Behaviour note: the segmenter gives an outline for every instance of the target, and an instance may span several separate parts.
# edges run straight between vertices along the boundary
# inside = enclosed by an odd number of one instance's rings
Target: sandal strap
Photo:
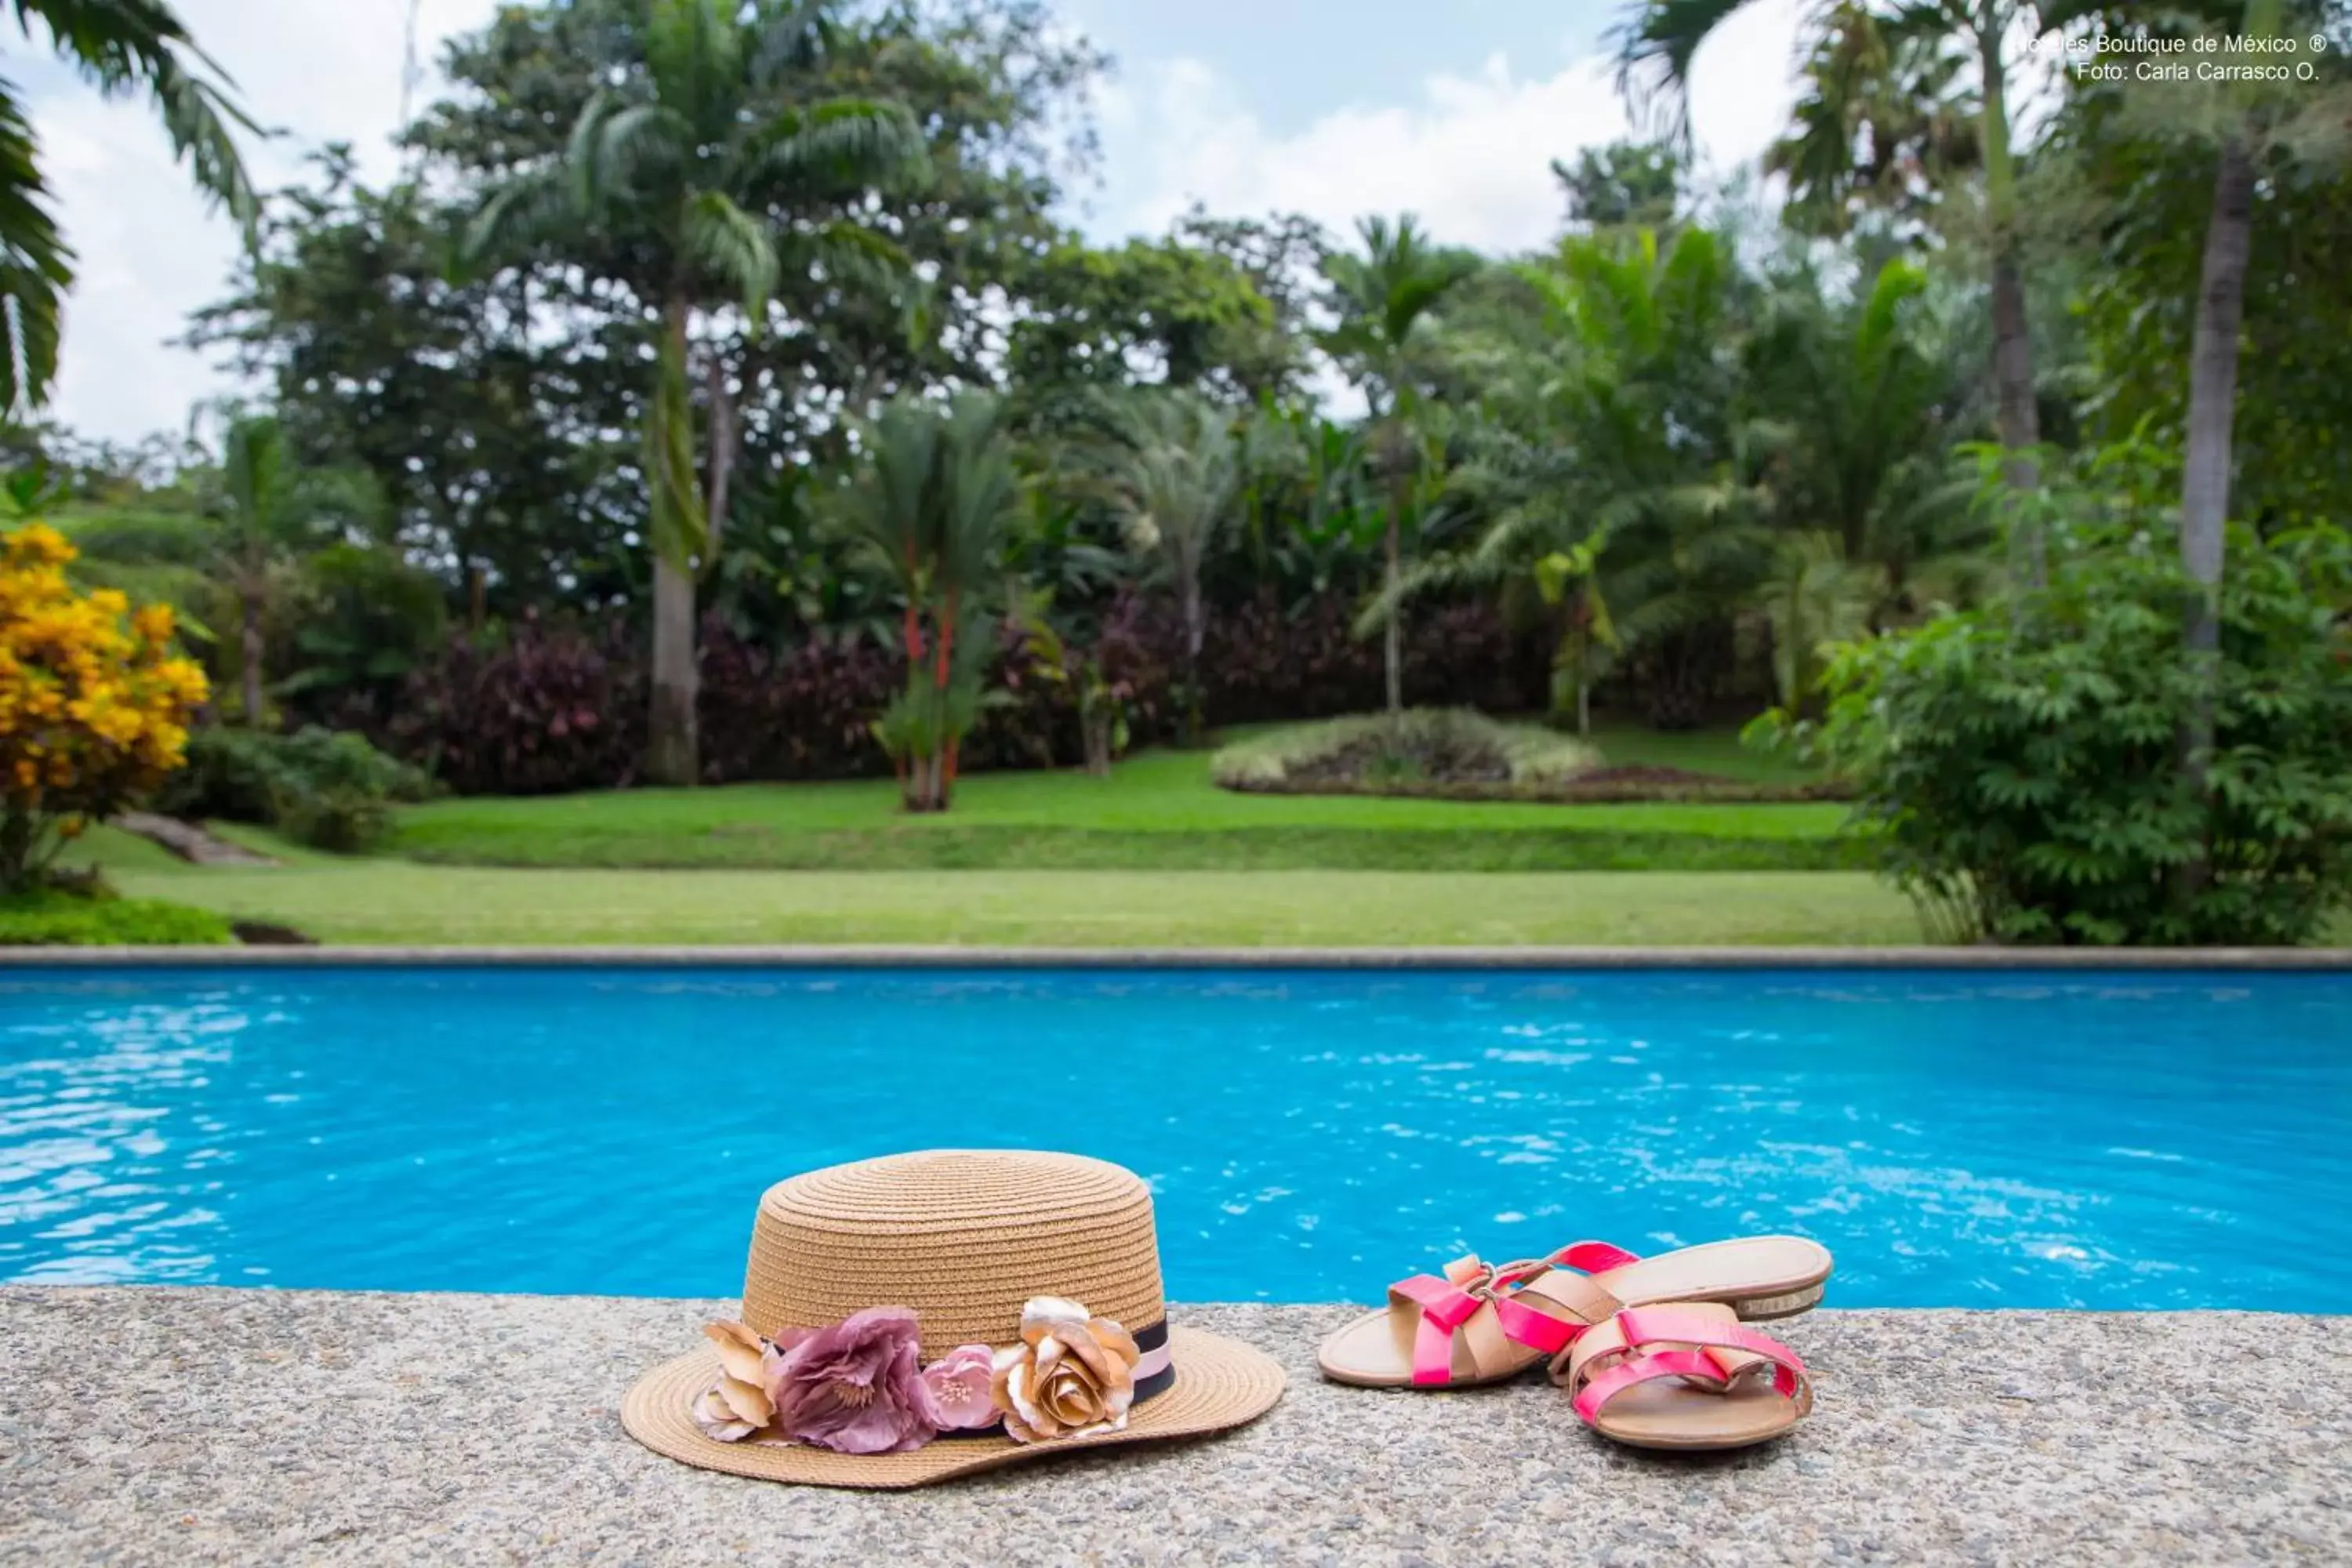
[[[1598,1411],[1624,1388],[1664,1376],[1679,1377],[1710,1393],[1724,1394],[1748,1373],[1769,1366],[1775,1393],[1796,1403],[1800,1417],[1811,1410],[1810,1373],[1793,1351],[1754,1330],[1701,1312],[1670,1306],[1626,1310],[1582,1337],[1568,1353],[1555,1358],[1549,1370],[1554,1382],[1573,1388],[1576,1413],[1590,1425]]]
[[[1809,1373],[1801,1360],[1783,1344],[1741,1323],[1728,1323],[1668,1308],[1628,1309],[1617,1318],[1628,1345],[1635,1349],[1660,1342],[1696,1347],[1721,1369],[1727,1380],[1760,1365],[1771,1365],[1775,1390],[1784,1397],[1796,1398],[1809,1383]]]
[[[1493,1268],[1471,1254],[1447,1263],[1443,1275],[1415,1275],[1389,1288],[1391,1309],[1416,1309],[1412,1380],[1419,1386],[1443,1385],[1454,1381],[1454,1365],[1458,1347],[1466,1345],[1475,1375],[1504,1373],[1517,1357],[1513,1345],[1554,1357],[1563,1352],[1593,1325],[1612,1321],[1623,1305],[1587,1277],[1639,1260],[1635,1255],[1603,1242],[1579,1241],[1541,1258],[1518,1260]]]
[[[1703,1352],[1669,1350],[1629,1355],[1587,1381],[1573,1399],[1573,1410],[1588,1425],[1591,1425],[1603,1405],[1628,1387],[1664,1377],[1677,1377],[1704,1386],[1727,1384],[1721,1370]]]
[[[1580,1272],[1538,1264],[1535,1274],[1514,1278],[1507,1269],[1497,1273],[1494,1291],[1495,1307],[1504,1333],[1512,1341],[1548,1355],[1557,1355],[1595,1325],[1608,1321],[1622,1310],[1623,1304]]]
[[[1557,1267],[1564,1267],[1587,1275],[1605,1272],[1642,1261],[1641,1256],[1602,1241],[1582,1240],[1559,1249],[1545,1260]]]
[[[1486,1304],[1483,1292],[1489,1271],[1472,1256],[1449,1263],[1444,1276],[1417,1275],[1392,1284],[1388,1292],[1392,1310],[1413,1309],[1418,1311],[1412,1361],[1412,1383],[1422,1385],[1444,1384],[1453,1381],[1454,1333]]]

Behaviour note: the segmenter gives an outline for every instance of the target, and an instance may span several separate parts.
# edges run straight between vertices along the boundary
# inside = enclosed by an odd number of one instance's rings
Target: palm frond
[[[761,7],[750,23],[753,35],[748,54],[751,80],[761,89],[772,86],[793,74],[814,69],[833,49],[838,34],[826,0],[785,0]]]
[[[692,161],[696,129],[684,115],[659,102],[624,105],[607,97],[600,102],[593,101],[576,124],[566,162],[571,174],[573,205],[583,213],[656,184],[659,174],[684,170]]]
[[[177,160],[187,164],[198,188],[226,209],[252,241],[261,205],[236,141],[236,129],[262,138],[271,135],[234,103],[218,84],[189,73],[169,57],[150,82],[153,100]]]
[[[929,150],[912,114],[903,104],[861,98],[835,98],[784,111],[751,138],[744,157],[750,169],[757,176],[783,180],[816,173],[862,184],[879,184],[927,176],[929,171]]]
[[[222,479],[228,519],[239,534],[238,550],[252,556],[263,550],[278,530],[285,504],[288,475],[286,443],[281,425],[271,416],[240,418],[230,426],[225,446]]]
[[[461,271],[497,266],[564,234],[579,215],[570,172],[561,167],[545,167],[520,174],[497,188],[461,233],[457,259]]]
[[[50,206],[53,197],[39,167],[37,137],[15,94],[0,82],[0,332],[5,332],[5,353],[0,354],[0,409],[18,418],[45,403],[58,369],[64,297],[74,279],[74,255],[58,230]]]
[[[1748,0],[1632,0],[1612,37],[1618,53],[1617,83],[1620,93],[1635,110],[1676,140],[1687,142],[1689,128],[1686,97],[1693,63],[1700,45]]]
[[[736,18],[740,8],[735,0],[651,0],[645,32],[645,54],[656,100],[692,124],[696,142],[714,145],[725,143],[737,130],[745,83],[746,37]]]
[[[259,205],[235,141],[235,129],[263,137],[269,134],[232,101],[234,82],[195,43],[173,10],[161,0],[13,0],[18,24],[29,38],[36,18],[47,27],[57,53],[110,98],[146,89],[173,145],[175,158],[189,163],[200,190],[226,206],[250,234]]]
[[[1135,553],[1158,560],[1171,575],[1181,577],[1204,559],[1213,540],[1234,519],[1244,477],[1243,443],[1227,411],[1189,392],[1154,390],[1104,396],[1094,405],[1098,437],[1079,449],[1096,492],[1108,505]]]
[[[695,262],[736,289],[756,331],[779,283],[781,268],[773,237],[767,226],[721,193],[704,190],[687,203],[681,226],[681,239]]]
[[[37,19],[47,29],[56,52],[110,98],[147,90],[180,162],[186,163],[199,189],[230,210],[252,243],[259,205],[236,142],[236,131],[268,135],[232,100],[228,78],[194,44],[174,12],[160,0],[13,0],[16,21],[28,38]],[[45,402],[55,377],[66,294],[73,281],[73,253],[60,235],[39,164],[39,142],[12,88],[0,81],[0,333],[5,336],[0,373],[0,411],[20,416]]]

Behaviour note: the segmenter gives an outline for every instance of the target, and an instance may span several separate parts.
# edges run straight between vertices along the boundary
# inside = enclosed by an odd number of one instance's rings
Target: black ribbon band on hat
[[[1171,1359],[1153,1354],[1167,1348],[1170,1336],[1165,1320],[1131,1333],[1144,1363],[1159,1359],[1162,1363],[1155,1370],[1135,1379],[1132,1405],[1137,1406],[1173,1387],[1177,1373]],[[1003,1437],[1002,1421],[985,1427],[940,1432],[939,1439]]]

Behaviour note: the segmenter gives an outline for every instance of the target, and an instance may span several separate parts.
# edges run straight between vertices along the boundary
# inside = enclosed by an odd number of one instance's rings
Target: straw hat
[[[701,1467],[792,1483],[858,1488],[904,1488],[1055,1453],[1221,1431],[1256,1419],[1279,1400],[1285,1376],[1265,1353],[1225,1338],[1167,1322],[1149,1188],[1129,1170],[1066,1153],[941,1151],[892,1156],[817,1170],[780,1183],[763,1194],[753,1230],[740,1321],[760,1337],[833,1326],[871,1307],[903,1307],[916,1313],[920,1360],[927,1367],[962,1346],[1022,1347],[1024,1306],[1041,1297],[1076,1303],[1129,1334],[1134,1397],[1123,1427],[1020,1442],[1002,1430],[947,1432],[909,1451],[857,1455],[781,1439],[772,1426],[733,1442],[709,1436],[695,1417],[696,1404],[721,1380],[719,1348],[711,1343],[647,1373],[625,1396],[621,1416],[629,1434],[656,1452]]]

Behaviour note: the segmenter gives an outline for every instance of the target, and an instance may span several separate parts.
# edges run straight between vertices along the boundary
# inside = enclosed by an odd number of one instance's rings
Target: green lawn
[[[1593,740],[1601,749],[1609,765],[1668,767],[1748,782],[1778,784],[1804,784],[1821,775],[1780,752],[1759,752],[1742,744],[1737,727],[1663,732],[1624,721],[1603,721],[1594,725]]]
[[[199,904],[234,919],[271,921],[330,942],[402,944],[907,943],[1108,946],[1563,944],[1886,943],[1918,940],[1906,903],[1865,876],[1850,873],[1620,873],[1483,874],[1308,871],[1273,876],[1244,872],[959,871],[894,872],[647,871],[457,868],[362,860],[239,870],[117,869],[113,879],[126,894]]]
[[[1242,872],[985,871],[823,872],[488,868],[333,858],[299,850],[254,829],[233,829],[236,837],[288,861],[278,868],[205,870],[184,865],[147,842],[100,829],[78,858],[97,861],[126,895],[195,904],[236,920],[269,921],[333,942],[435,945],[883,943],[1108,946],[1397,945],[1887,945],[1922,939],[1907,903],[1863,873],[1665,872],[1476,873],[1307,870],[1272,876]],[[2330,940],[2352,946],[2352,917],[2337,921]]]
[[[1853,848],[1832,837],[1846,809],[1839,805],[1559,805],[1233,794],[1210,783],[1208,752],[1157,751],[1125,761],[1108,781],[1070,772],[975,774],[960,783],[951,812],[913,818],[898,811],[895,784],[887,780],[446,801],[404,810],[389,852],[417,861],[479,866],[834,870],[1003,869],[1549,871],[1553,870],[1811,870],[1853,866]],[[1723,739],[1646,737],[1685,742],[1693,760]],[[1610,741],[1612,760],[1632,756],[1636,747]]]

